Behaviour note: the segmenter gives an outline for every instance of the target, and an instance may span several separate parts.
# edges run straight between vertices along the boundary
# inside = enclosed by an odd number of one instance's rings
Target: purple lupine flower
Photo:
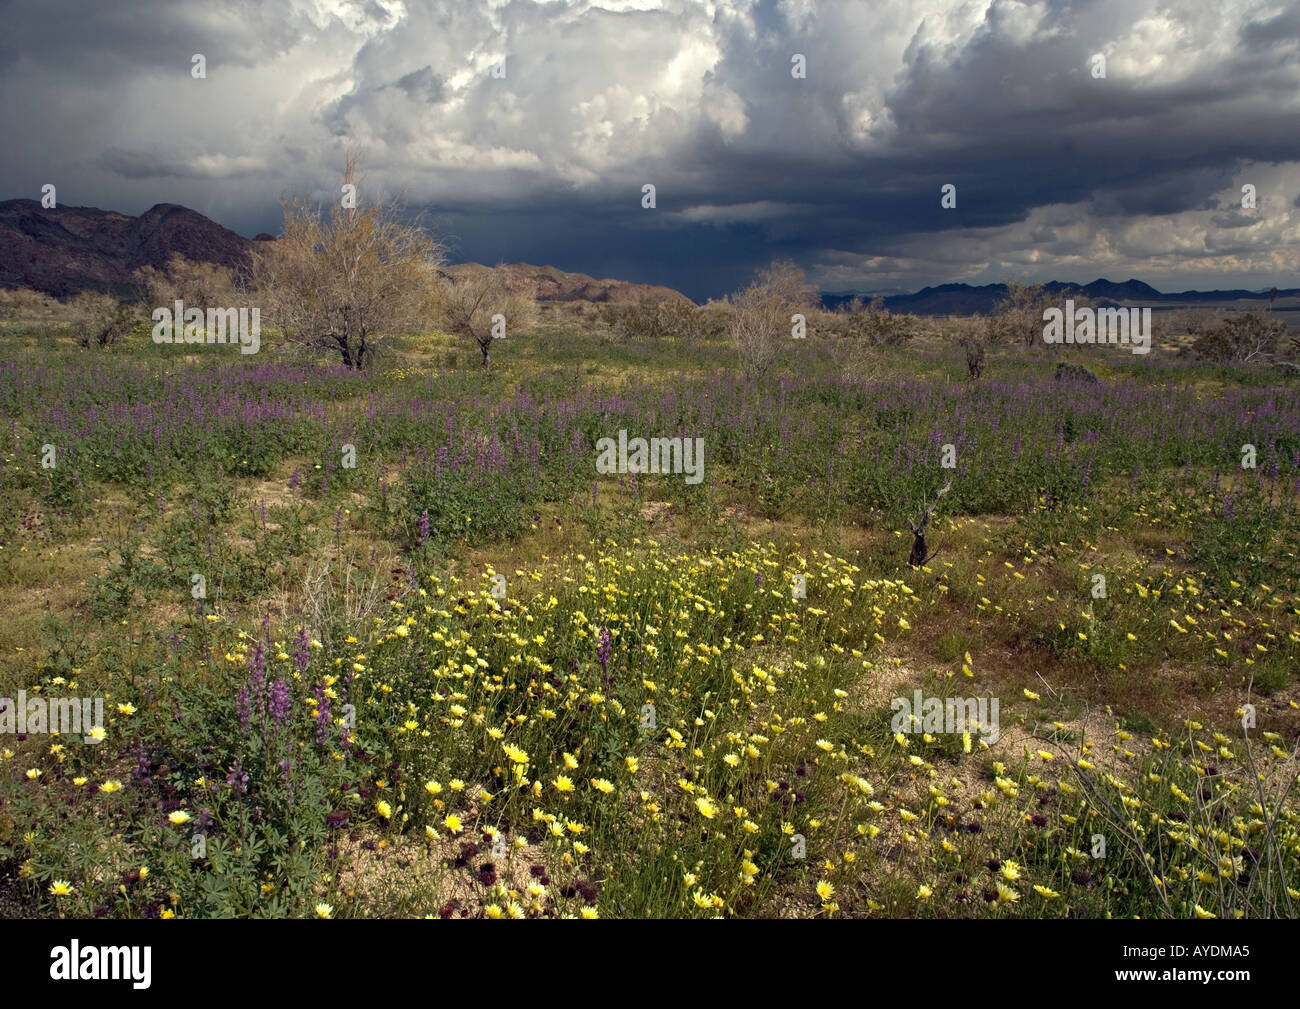
[[[293,660],[296,670],[301,674],[305,672],[310,662],[310,641],[305,627],[299,629],[293,652]]]
[[[237,758],[230,768],[226,781],[234,790],[242,794],[247,793],[249,777],[242,769],[240,760]]]
[[[287,680],[279,679],[272,684],[270,692],[270,703],[269,710],[273,721],[278,724],[284,720],[289,714],[292,702],[291,691]]]
[[[266,658],[263,642],[258,641],[248,663],[250,684],[254,691],[259,691],[265,687]]]
[[[419,524],[419,545],[423,546],[429,537],[430,523],[428,512],[426,510],[421,513]]]
[[[610,632],[607,627],[602,627],[597,636],[597,640],[598,644],[596,654],[597,660],[601,666],[603,672],[606,670],[612,652]]]
[[[248,663],[249,671],[247,696],[250,717],[255,704],[259,719],[264,721],[266,713],[266,660],[263,642],[258,641]]]
[[[290,476],[288,484],[289,489],[296,489],[300,484],[301,480],[301,476],[299,468],[295,467]]]
[[[237,710],[240,722],[246,725],[250,721],[251,715],[251,704],[249,692],[246,688],[240,688],[237,694]]]

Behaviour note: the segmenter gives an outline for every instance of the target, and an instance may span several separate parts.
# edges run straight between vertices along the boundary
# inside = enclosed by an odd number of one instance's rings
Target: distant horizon
[[[1300,292],[1300,276],[1295,287],[1270,285],[1260,288],[1233,286],[1209,288],[1188,287],[1177,290],[1167,290],[1139,277],[1130,277],[1118,282],[1101,275],[1085,282],[1053,276],[1042,280],[1018,280],[1028,284],[1088,286],[1095,283],[1126,284],[1137,283],[1146,285],[1165,297],[1183,294],[1210,295],[1238,291],[1243,291],[1256,295],[1267,295],[1275,286],[1280,295],[1284,291]],[[927,291],[949,288],[977,289],[1002,286],[1014,278],[977,283],[957,280],[933,280],[912,289],[898,288],[816,288],[821,297],[834,299],[911,297]],[[135,214],[116,209],[85,204],[57,203],[58,210],[81,210],[123,215],[138,218],[158,207],[176,207],[199,214],[247,241],[256,241],[256,235],[249,235],[195,208],[170,200],[159,200]],[[631,276],[595,273],[585,269],[567,267],[555,261],[534,262],[523,260],[513,260],[500,265],[546,267],[567,273],[637,284],[671,287],[654,281]],[[720,298],[733,291],[723,291],[700,298],[678,288],[672,288],[700,305],[712,298]],[[473,259],[448,258],[445,264],[454,266],[472,263],[488,266],[496,265]],[[0,205],[17,202],[26,202],[40,205],[40,201],[29,197],[19,196],[0,200]],[[268,230],[257,233],[279,237]]]

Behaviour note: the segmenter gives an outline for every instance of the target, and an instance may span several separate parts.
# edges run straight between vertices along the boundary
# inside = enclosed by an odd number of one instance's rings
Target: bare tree
[[[915,523],[909,523],[914,539],[909,558],[909,564],[914,567],[922,567],[934,556],[934,552],[927,552],[927,543],[926,538],[929,525],[941,498],[950,491],[952,484],[950,479],[937,493],[933,501],[927,506],[923,506]]]
[[[1274,354],[1281,338],[1286,331],[1286,324],[1272,317],[1268,312],[1258,309],[1229,316],[1215,328],[1201,334],[1193,344],[1193,350],[1200,356],[1219,363],[1245,363]]]
[[[490,365],[490,350],[495,339],[506,334],[507,329],[517,332],[527,329],[535,324],[538,314],[536,302],[528,292],[511,288],[506,269],[479,267],[456,280],[448,279],[443,294],[443,317],[448,328],[453,334],[472,339],[480,349],[483,368]]]
[[[817,302],[815,288],[805,282],[803,271],[790,261],[780,261],[760,270],[754,282],[731,299],[733,311],[728,332],[744,368],[752,377],[761,378],[776,360],[784,343],[791,338],[792,314],[813,309]]]
[[[294,197],[282,200],[285,218],[283,239],[259,244],[252,254],[252,285],[269,324],[280,329],[286,341],[308,347],[336,351],[345,367],[364,369],[375,346],[387,335],[422,332],[439,310],[441,285],[436,271],[444,256],[443,246],[423,229],[403,222],[395,204],[372,204],[363,208],[335,205],[327,217]],[[356,185],[358,157],[349,153],[344,174],[345,184]]]

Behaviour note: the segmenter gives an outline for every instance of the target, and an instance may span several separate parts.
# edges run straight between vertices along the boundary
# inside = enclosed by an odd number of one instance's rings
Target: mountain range
[[[125,295],[133,290],[132,272],[143,266],[163,267],[173,253],[237,270],[245,266],[254,243],[276,239],[266,233],[247,239],[191,209],[173,204],[158,204],[138,217],[89,207],[58,206],[47,210],[31,198],[0,201],[0,287],[28,287],[59,298],[90,289]],[[509,286],[529,290],[542,301],[636,302],[689,301],[684,295],[667,287],[596,278],[547,266],[507,264]],[[1052,281],[1043,286],[1063,298],[1084,295],[1095,305],[1151,305],[1154,309],[1197,306],[1248,307],[1253,303],[1268,304],[1269,292],[1241,290],[1162,292],[1135,278],[1121,283],[1100,279],[1084,285]],[[888,310],[930,316],[989,314],[1006,293],[1005,284],[975,286],[950,282],[911,293],[893,293],[882,298]],[[1300,311],[1300,287],[1276,291],[1276,308],[1286,311]],[[445,266],[441,272],[454,279],[485,268],[474,263]],[[854,293],[822,293],[822,304],[831,310],[854,298]]]
[[[1149,306],[1156,310],[1189,307],[1250,307],[1250,303],[1268,305],[1270,292],[1240,289],[1205,291],[1161,292],[1136,278],[1121,282],[1099,279],[1087,284],[1053,281],[1042,284],[1045,290],[1059,299],[1084,296],[1095,306]],[[974,286],[961,283],[950,283],[921,289],[915,293],[888,295],[882,298],[885,307],[893,312],[930,316],[990,314],[1008,292],[1005,283]],[[1277,289],[1275,296],[1275,306],[1283,311],[1300,309],[1300,288]],[[822,302],[828,309],[834,309],[856,297],[851,293],[822,293]]]

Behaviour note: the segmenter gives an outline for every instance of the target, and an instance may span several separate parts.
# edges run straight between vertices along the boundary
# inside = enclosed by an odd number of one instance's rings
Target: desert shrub
[[[1202,333],[1193,343],[1193,350],[1200,357],[1218,363],[1248,363],[1275,353],[1279,342],[1286,329],[1285,324],[1261,309],[1229,316],[1215,327]]]
[[[1099,382],[1097,375],[1084,366],[1068,362],[1058,362],[1055,374],[1056,381],[1074,381],[1095,384]]]
[[[1006,331],[996,318],[988,317],[980,324],[976,324],[962,329],[957,338],[957,344],[963,352],[970,379],[979,379],[984,371],[988,349],[1000,341]]]
[[[83,292],[71,300],[70,306],[74,320],[73,324],[76,341],[82,347],[104,348],[116,344],[132,330],[136,321],[136,311],[130,304],[120,303],[110,295],[96,292]]]
[[[997,331],[998,339],[1009,343],[1030,346],[1042,342],[1044,310],[1057,304],[1058,298],[1049,292],[1041,285],[1026,286],[1015,282],[1008,282],[1006,294],[996,307],[990,321]],[[1087,299],[1076,295],[1073,299],[1076,307],[1087,305]]]
[[[775,362],[791,337],[791,318],[794,313],[805,313],[815,305],[815,290],[805,282],[803,272],[790,262],[776,262],[761,270],[752,284],[731,299],[734,313],[730,322],[729,334],[743,370],[750,377],[761,378]]]
[[[187,307],[201,309],[229,307],[237,303],[236,279],[230,271],[214,263],[189,261],[174,252],[162,270],[147,265],[136,271],[134,277],[148,310],[158,306],[171,307],[176,300],[183,301]]]
[[[436,268],[444,259],[443,246],[423,229],[409,223],[395,203],[346,209],[336,202],[326,218],[320,210],[294,198],[283,201],[284,236],[280,241],[257,243],[252,253],[251,285],[267,322],[278,329],[286,343],[337,354],[344,367],[360,370],[366,368],[376,345],[389,336],[424,333],[440,307],[439,298],[444,289]],[[357,156],[349,155],[343,178],[351,185],[358,176]]]
[[[905,345],[917,336],[921,328],[919,320],[913,315],[893,313],[886,309],[882,298],[876,297],[869,303],[865,303],[862,298],[856,297],[833,313],[828,313],[831,326],[841,335],[870,347],[888,346],[893,347]]]
[[[724,325],[717,312],[685,302],[674,301],[639,303],[607,303],[600,306],[599,318],[621,340],[637,339],[658,340],[674,337],[694,344],[721,335]]]
[[[480,350],[482,367],[489,367],[491,349],[496,339],[512,332],[526,331],[536,324],[539,314],[536,302],[529,292],[511,288],[506,270],[482,268],[455,280],[447,280],[443,292],[443,309],[447,329],[458,336],[470,339]]]
[[[56,313],[60,306],[56,300],[40,292],[26,288],[0,289],[0,319],[13,319],[39,317],[48,317]]]

